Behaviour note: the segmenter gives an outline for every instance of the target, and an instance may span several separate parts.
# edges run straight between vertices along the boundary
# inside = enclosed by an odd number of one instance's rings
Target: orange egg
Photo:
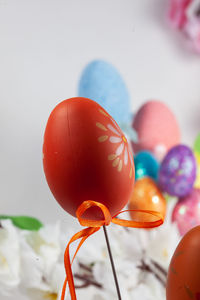
[[[166,292],[167,300],[188,300],[192,299],[195,300],[200,300],[200,226],[197,226],[188,232],[182,239],[177,247],[173,256],[169,267],[168,274]]]
[[[77,97],[66,100],[57,105],[49,117],[44,136],[43,156],[43,162],[46,178],[50,188],[55,198],[66,211],[76,217],[76,210],[84,201],[91,200],[104,204],[109,210],[112,216],[118,213],[127,203],[133,190],[134,180],[134,167],[132,155],[128,142],[120,128],[111,116],[97,103],[89,99]],[[90,208],[90,217],[93,219],[101,217],[97,208]]]
[[[148,177],[145,177],[140,179],[135,182],[134,189],[130,199],[129,205],[129,209],[133,210],[137,210],[138,209],[155,211],[160,212],[165,218],[166,210],[166,201],[161,192],[155,183],[152,179]],[[155,221],[155,217],[150,215],[136,212],[130,212],[131,217],[133,220],[148,221]]]

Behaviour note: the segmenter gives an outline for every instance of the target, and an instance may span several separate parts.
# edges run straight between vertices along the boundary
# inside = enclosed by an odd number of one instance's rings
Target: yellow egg
[[[195,157],[196,159],[197,165],[197,169],[196,180],[194,186],[195,188],[199,188],[200,190],[200,154],[199,154],[196,152],[194,152]]]

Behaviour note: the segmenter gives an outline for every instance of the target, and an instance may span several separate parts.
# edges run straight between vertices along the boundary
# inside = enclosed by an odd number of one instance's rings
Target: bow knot
[[[83,226],[96,227],[100,227],[104,225],[109,225],[112,221],[112,217],[107,207],[101,203],[95,201],[89,200],[88,201],[84,201],[78,208],[76,212],[76,215],[78,219],[80,224]],[[86,219],[82,218],[83,214],[91,207],[98,207],[101,211],[104,217],[104,219],[102,220],[96,220]]]

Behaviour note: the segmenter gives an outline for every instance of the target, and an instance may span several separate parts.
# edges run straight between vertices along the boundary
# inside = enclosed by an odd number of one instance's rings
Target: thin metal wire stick
[[[104,224],[103,228],[106,241],[108,251],[111,264],[114,278],[115,283],[118,297],[119,300],[122,300],[120,291],[118,281],[116,272],[113,258],[110,245],[107,232],[106,227]]]

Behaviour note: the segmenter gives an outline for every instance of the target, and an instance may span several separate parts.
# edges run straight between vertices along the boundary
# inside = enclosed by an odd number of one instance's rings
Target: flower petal
[[[127,147],[125,147],[124,158],[124,164],[127,165],[128,161],[128,154]]]
[[[111,131],[119,136],[120,136],[120,133],[116,130],[118,129],[114,128],[111,124],[108,124],[107,126],[110,131],[111,129]]]
[[[98,122],[97,121],[96,126],[104,131],[107,131],[107,128],[102,124]]]
[[[120,160],[118,166],[118,171],[121,172],[123,164],[122,165],[122,160]]]
[[[128,146],[128,154],[131,162],[133,162],[133,157],[132,152],[129,145]]]
[[[103,142],[107,140],[109,138],[107,137],[109,136],[105,135],[98,138],[99,143],[100,142]]]
[[[113,162],[112,164],[114,168],[115,167],[118,165],[119,161],[119,157],[117,157]]]
[[[110,140],[111,143],[120,143],[122,140],[122,138],[114,136],[111,136],[109,140]]]
[[[110,116],[106,113],[106,112],[101,109],[99,109],[99,112],[104,115],[108,117]]]
[[[108,160],[114,160],[116,158],[116,154],[112,154],[108,155]]]
[[[123,151],[124,147],[124,143],[121,143],[119,147],[117,148],[116,153],[117,156],[121,155]]]
[[[133,172],[132,167],[131,167],[129,175],[130,178],[132,178],[132,174]]]

